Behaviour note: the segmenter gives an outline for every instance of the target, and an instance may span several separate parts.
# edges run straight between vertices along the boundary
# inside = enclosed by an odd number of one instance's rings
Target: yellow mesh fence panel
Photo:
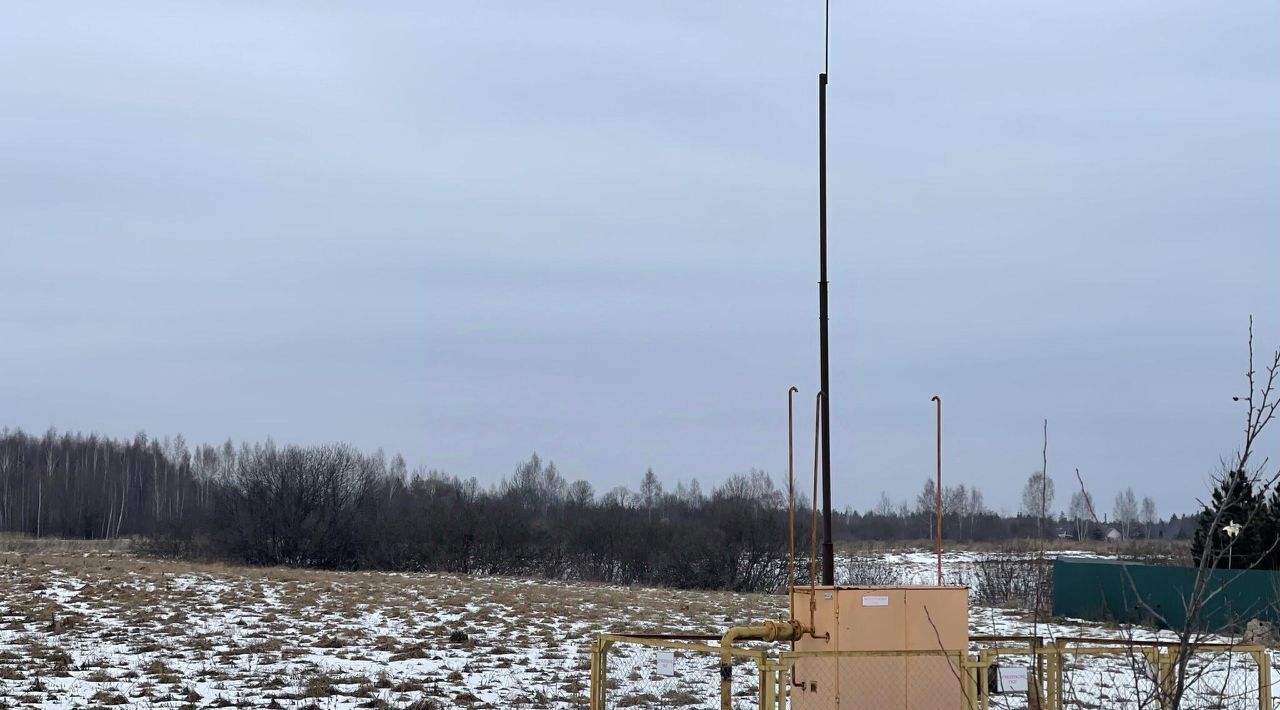
[[[1176,706],[1186,710],[1257,710],[1263,706],[1259,685],[1258,665],[1251,653],[1233,649],[1196,649],[1188,654],[1185,666],[1179,670],[1175,648],[1122,647],[1107,653],[1070,649],[1062,655],[1062,687],[1059,694],[1062,708],[1114,708],[1118,710],[1158,710]]]
[[[969,700],[966,689],[973,684],[964,682],[971,670],[961,667],[955,657],[939,654],[881,655],[857,654],[817,655],[796,654],[783,656],[795,660],[789,680],[790,707],[796,710],[824,710],[838,706],[842,710],[881,710],[887,708],[918,710],[976,710],[977,704]]]
[[[720,708],[721,656],[712,653],[620,642],[613,645],[606,655],[606,673],[604,687],[604,708]],[[759,676],[757,664],[752,658],[733,658],[733,710],[756,710],[759,706]]]
[[[1185,676],[1185,688],[1181,708],[1203,708],[1217,710],[1255,710],[1260,707],[1261,699],[1257,663],[1251,654],[1235,651],[1201,650],[1191,655]]]
[[[966,654],[935,652],[846,652],[792,653],[776,647],[752,657],[738,656],[733,659],[731,706],[734,710],[1038,710],[1162,710],[1176,706],[1184,710],[1277,710],[1270,702],[1271,657],[1256,648],[1204,647],[1194,649],[1180,667],[1176,647],[1126,644],[1112,639],[1013,653],[979,647]],[[716,648],[703,644],[680,645],[651,643],[643,639],[615,640],[605,655],[601,691],[593,708],[721,708],[721,658]]]

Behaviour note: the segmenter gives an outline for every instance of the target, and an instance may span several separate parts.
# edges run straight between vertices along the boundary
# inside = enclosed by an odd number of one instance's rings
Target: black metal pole
[[[819,130],[820,206],[820,281],[819,285],[820,333],[820,374],[822,398],[821,430],[822,434],[822,481],[823,505],[822,585],[834,586],[834,554],[831,519],[831,476],[829,407],[830,403],[828,331],[827,226],[826,157],[826,98],[827,75],[824,71],[819,76]]]

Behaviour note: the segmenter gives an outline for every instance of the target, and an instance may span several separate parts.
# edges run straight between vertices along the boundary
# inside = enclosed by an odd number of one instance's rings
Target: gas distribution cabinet
[[[792,596],[795,619],[810,625],[810,598],[815,598],[811,619],[817,633],[794,643],[794,651],[849,651],[855,654],[799,658],[791,675],[791,707],[797,710],[934,710],[964,707],[964,692],[956,654],[968,654],[968,588],[946,586],[899,586],[891,587],[815,587],[793,587]]]

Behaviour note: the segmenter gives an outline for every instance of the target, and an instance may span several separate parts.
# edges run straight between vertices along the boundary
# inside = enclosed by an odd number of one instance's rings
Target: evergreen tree
[[[1207,545],[1209,549],[1206,563],[1213,566],[1245,569],[1268,564],[1266,553],[1271,546],[1266,538],[1269,525],[1266,504],[1253,489],[1252,482],[1244,471],[1236,469],[1223,478],[1213,492],[1211,502],[1203,508],[1199,515],[1192,546],[1192,564],[1199,565]],[[1239,533],[1234,540],[1225,532],[1226,527],[1233,523],[1240,526]]]
[[[1263,511],[1263,519],[1259,527],[1260,536],[1260,552],[1266,559],[1258,566],[1273,570],[1280,569],[1280,485],[1276,485],[1268,496]]]

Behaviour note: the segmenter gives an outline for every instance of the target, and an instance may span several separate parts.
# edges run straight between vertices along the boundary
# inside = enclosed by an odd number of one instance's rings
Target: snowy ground
[[[886,551],[875,553],[875,557],[894,566],[904,584],[935,584],[937,577],[937,557],[934,551]],[[1000,557],[1016,557],[1029,560],[1037,557],[1037,553],[980,552],[961,550],[944,550],[942,565],[944,583],[968,583],[972,580],[979,562]],[[1098,553],[1090,551],[1064,550],[1045,550],[1046,559],[1067,558],[1101,558]],[[845,554],[835,565],[838,572],[844,568],[849,555]]]
[[[301,708],[413,707],[586,708],[590,640],[601,631],[722,632],[727,625],[785,616],[785,597],[610,587],[602,585],[429,574],[338,573],[196,565],[150,560],[117,553],[62,554],[0,553],[0,707],[268,707]],[[611,665],[617,698],[634,698],[638,707],[703,706],[716,697],[716,659],[679,653],[676,685],[655,676],[656,650],[618,649]],[[1033,626],[1022,612],[974,607],[971,616],[971,634],[1122,637],[1121,631],[1083,622]],[[1127,670],[1092,661],[1072,671],[1093,697]],[[933,560],[927,553],[900,553],[891,560],[905,571],[931,576]],[[949,571],[974,562],[969,553],[949,553]],[[741,692],[751,692],[750,675],[743,670]]]

